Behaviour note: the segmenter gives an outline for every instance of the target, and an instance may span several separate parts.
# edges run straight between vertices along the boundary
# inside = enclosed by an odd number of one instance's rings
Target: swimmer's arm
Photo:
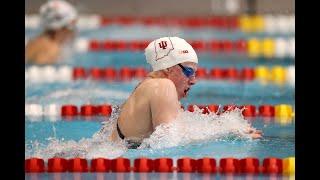
[[[161,80],[158,85],[157,88],[155,88],[151,94],[150,101],[150,106],[152,118],[153,128],[154,128],[161,124],[166,123],[172,122],[177,116],[180,108],[180,104],[178,100],[177,94],[175,86],[171,80]]]

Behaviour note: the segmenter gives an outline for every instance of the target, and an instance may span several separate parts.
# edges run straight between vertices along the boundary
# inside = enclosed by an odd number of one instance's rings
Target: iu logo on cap
[[[168,38],[164,39],[162,39],[159,41],[154,41],[154,46],[156,55],[155,60],[156,61],[157,61],[169,55],[169,54],[173,49],[174,51],[174,48],[171,40],[169,36]]]
[[[165,49],[166,49],[167,45],[167,41],[160,41],[162,42],[158,43],[160,48]]]

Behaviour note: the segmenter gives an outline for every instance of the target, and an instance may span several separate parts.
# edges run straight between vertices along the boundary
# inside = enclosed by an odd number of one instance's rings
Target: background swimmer
[[[77,16],[77,12],[73,6],[66,1],[58,0],[49,1],[40,7],[40,13],[41,23],[43,31],[40,35],[29,41],[26,47],[25,53],[26,63],[43,64],[52,64],[56,62],[61,57],[64,46],[73,40],[75,35],[76,22]]]

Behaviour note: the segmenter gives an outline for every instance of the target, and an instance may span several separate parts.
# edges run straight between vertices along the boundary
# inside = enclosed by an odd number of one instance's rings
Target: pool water
[[[110,154],[109,158],[120,156],[128,158],[132,160],[141,156],[150,158],[167,157],[176,159],[183,157],[201,158],[207,156],[219,159],[225,157],[243,158],[248,157],[256,157],[261,160],[267,157],[274,157],[283,158],[295,156],[295,118],[292,123],[282,124],[275,118],[271,119],[256,117],[248,120],[253,126],[263,132],[263,139],[251,140],[240,138],[227,138],[209,140],[160,149],[130,149],[120,154]],[[136,80],[125,82],[108,82],[85,80],[63,83],[59,82],[49,83],[32,83],[26,80],[25,89],[25,102],[44,105],[49,104],[74,104],[78,106],[85,104],[100,104],[104,103],[115,104],[122,104],[140,81]],[[182,100],[182,105],[187,106],[191,104],[235,104],[239,105],[250,104],[257,106],[264,104],[290,104],[294,109],[295,99],[295,88],[289,85],[263,84],[257,81],[245,82],[238,81],[199,80],[189,93],[188,98]],[[108,117],[94,117],[88,118],[76,117],[69,121],[59,117],[25,117],[25,154],[27,158],[35,155],[35,150],[39,150],[39,145],[43,148],[52,142],[52,138],[58,140],[66,142],[77,142],[83,139],[90,139],[102,127],[101,122],[108,121]],[[226,38],[230,39],[247,38],[245,34],[238,32],[229,33],[215,32],[204,29],[191,31],[176,29],[168,31],[151,28],[145,31],[140,27],[121,28],[113,26],[92,31],[79,32],[79,36],[94,39],[152,39],[167,35],[176,35],[188,39],[199,39]],[[76,54],[65,62],[57,65],[65,64],[72,67],[76,66],[89,67],[102,67],[111,66],[118,69],[124,66],[133,67],[143,67],[150,69],[145,60],[143,52],[87,52],[83,54]],[[294,61],[289,59],[259,59],[253,60],[246,57],[228,56],[217,56],[206,52],[198,54],[199,66],[208,68],[219,67],[255,67],[259,65],[264,65],[268,67],[279,65],[286,67],[290,65],[294,65]],[[192,179],[203,179],[203,175],[196,175],[168,174],[169,180],[174,176],[178,179],[186,177]],[[142,174],[112,174],[105,174],[103,178],[119,176],[125,177],[134,176],[133,179],[139,179]],[[37,31],[26,30],[26,37],[34,36]],[[82,174],[83,179],[84,177],[96,179],[98,175]],[[61,175],[65,178],[74,178],[75,174]],[[46,174],[38,174],[39,178],[49,178]],[[153,174],[158,177],[166,175]],[[36,175],[30,175],[26,178],[31,178]],[[261,33],[258,37],[265,37]]]

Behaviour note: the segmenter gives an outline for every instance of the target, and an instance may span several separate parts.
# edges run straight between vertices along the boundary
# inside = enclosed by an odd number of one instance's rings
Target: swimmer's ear
[[[170,68],[165,68],[167,69],[163,69],[163,71],[167,76],[170,71]]]

